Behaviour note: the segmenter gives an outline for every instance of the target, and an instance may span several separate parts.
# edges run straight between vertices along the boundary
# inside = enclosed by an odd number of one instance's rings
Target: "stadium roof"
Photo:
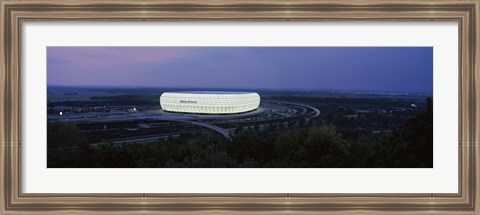
[[[246,92],[228,91],[177,91],[175,92],[167,92],[170,93],[189,94],[246,94],[255,93],[253,92]]]

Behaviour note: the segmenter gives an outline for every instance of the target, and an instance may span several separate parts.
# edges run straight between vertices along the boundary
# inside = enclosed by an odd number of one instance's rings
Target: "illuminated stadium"
[[[163,110],[170,112],[194,113],[207,114],[231,114],[247,112],[257,109],[260,103],[260,95],[254,92],[237,92],[215,91],[185,91],[181,92],[165,92],[160,97],[160,105]]]

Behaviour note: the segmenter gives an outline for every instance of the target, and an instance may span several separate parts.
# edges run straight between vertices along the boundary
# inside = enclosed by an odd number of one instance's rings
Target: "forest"
[[[94,148],[87,143],[87,139],[73,124],[52,122],[48,122],[48,149],[47,164],[48,168],[199,168],[417,168],[433,168],[433,113],[432,100],[428,98],[426,108],[410,119],[401,127],[388,134],[375,135],[368,132],[346,137],[332,125],[324,124],[306,128],[282,129],[272,132],[245,131],[237,133],[229,139],[208,132],[200,134],[195,138],[171,138],[150,143],[138,144],[114,144],[107,139]]]

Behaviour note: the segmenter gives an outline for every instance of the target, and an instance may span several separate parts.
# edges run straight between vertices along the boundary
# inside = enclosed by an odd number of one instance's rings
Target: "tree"
[[[85,148],[88,147],[86,137],[80,133],[76,126],[72,124],[64,124],[57,122],[52,123],[47,123],[47,167],[77,167],[82,154],[78,152]]]
[[[302,145],[304,140],[303,136],[301,132],[297,130],[291,130],[293,131],[288,131],[282,132],[277,135],[276,136],[275,143],[275,147],[276,157],[280,160],[284,160],[287,165],[289,160],[292,152],[296,150]]]
[[[88,142],[85,136],[81,134],[76,126],[72,124],[65,124],[57,122],[52,123],[47,123],[47,147],[59,147],[78,146],[82,143]]]
[[[348,148],[345,140],[342,139],[333,126],[328,126],[324,125],[319,127],[314,127],[309,129],[307,138],[305,142],[305,147],[308,152],[307,158],[306,158],[312,167],[343,167],[346,165],[345,160],[348,154]]]
[[[375,165],[383,165],[379,163],[378,148],[379,148],[378,144],[379,144],[377,140],[370,134],[366,133],[367,134],[361,134],[354,143],[351,144],[350,152],[350,163],[351,167],[378,167]]]
[[[399,133],[399,137],[405,145],[405,155],[410,155],[406,158],[410,158],[405,161],[404,165],[412,166],[427,167],[433,167],[433,103],[431,98],[429,97],[427,101],[426,109],[418,114],[418,115],[408,120]]]

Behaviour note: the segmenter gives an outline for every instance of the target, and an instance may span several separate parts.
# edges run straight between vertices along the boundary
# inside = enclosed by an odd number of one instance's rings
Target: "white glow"
[[[160,97],[160,103],[162,110],[174,112],[194,113],[217,114],[229,114],[246,112],[254,110],[258,108],[260,103],[260,96],[256,93],[220,93],[220,94],[212,92],[198,93],[165,92]]]

